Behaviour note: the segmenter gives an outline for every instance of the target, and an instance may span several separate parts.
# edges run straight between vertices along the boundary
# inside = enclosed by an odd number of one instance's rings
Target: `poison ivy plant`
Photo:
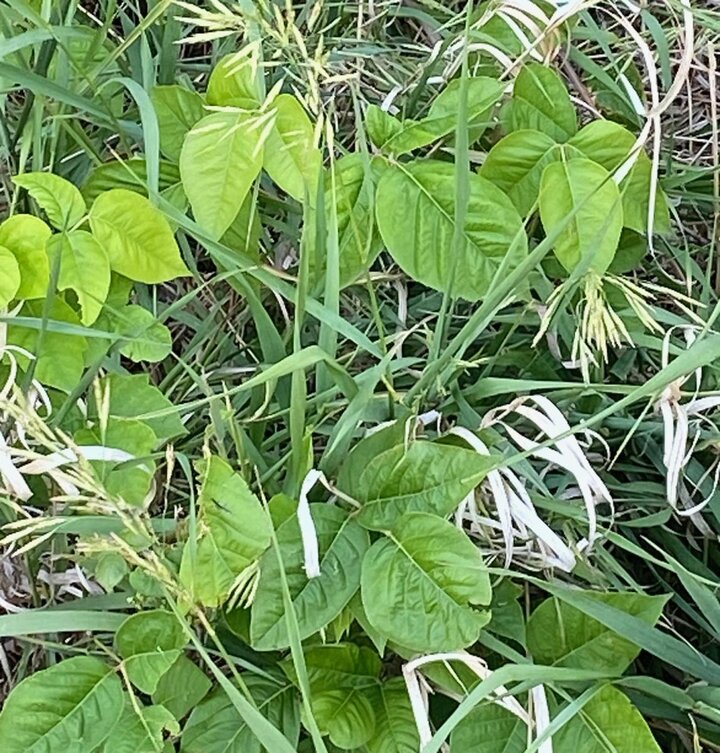
[[[490,621],[490,614],[474,607],[489,605],[491,597],[490,581],[480,552],[462,531],[438,517],[425,513],[408,513],[397,520],[387,536],[375,542],[363,560],[362,575],[362,600],[369,621],[381,633],[397,644],[417,651],[436,652],[465,648],[477,640],[480,629]]]
[[[378,183],[376,199],[376,214],[379,230],[388,250],[402,269],[414,279],[430,287],[472,301],[480,299],[488,290],[501,266],[509,272],[523,260],[527,252],[527,239],[520,216],[506,195],[491,183],[478,175],[469,175],[469,199],[459,249],[454,247],[456,233],[455,174],[452,164],[436,161],[419,161],[388,166]]]
[[[267,753],[241,717],[229,698],[224,692],[215,692],[193,710],[183,730],[180,749],[182,753]],[[293,686],[285,680],[245,675],[244,682],[254,699],[258,709],[289,740],[297,744],[300,728],[300,717],[296,693]]]
[[[219,606],[227,599],[238,577],[248,568],[256,562],[270,543],[271,527],[269,517],[240,475],[234,472],[228,464],[218,457],[209,457],[200,467],[202,486],[199,499],[201,532],[197,540],[191,540],[184,546],[180,575],[181,582],[193,600],[207,606]]]
[[[557,259],[567,271],[571,271],[582,262],[586,262],[589,269],[598,275],[603,275],[612,263],[621,237],[623,222],[623,211],[620,193],[609,172],[596,163],[586,159],[572,159],[549,165],[543,174],[540,196],[540,214],[547,234],[560,231],[554,246]],[[576,212],[567,226],[561,229],[572,212]]]
[[[138,613],[127,618],[118,630],[115,639],[118,652],[123,660],[126,674],[130,680],[139,690],[150,695],[156,692],[160,679],[175,663],[179,658],[187,640],[184,630],[173,614],[162,610],[153,610]]]
[[[567,724],[559,730],[553,739],[554,748],[560,753],[605,753],[610,750],[616,753],[660,753],[661,749],[655,740],[647,724],[638,710],[623,693],[608,684],[595,694]]]
[[[369,546],[368,535],[358,523],[339,508],[326,505],[316,504],[310,506],[318,543],[320,559],[320,574],[310,579],[304,568],[303,537],[296,515],[286,521],[277,530],[278,549],[269,548],[259,562],[260,576],[253,604],[250,631],[251,644],[257,649],[264,651],[288,647],[290,643],[286,623],[280,567],[284,568],[293,608],[296,614],[300,636],[303,640],[321,630],[339,615],[358,589],[360,582],[359,565]]]
[[[491,459],[464,448],[419,440],[407,446],[403,443],[378,453],[368,460],[357,476],[347,479],[345,491],[363,504],[356,518],[363,526],[375,530],[391,529],[405,512],[426,512],[444,516],[453,511],[467,495],[482,481],[492,463]]]
[[[610,674],[619,674],[625,671],[641,651],[638,646],[614,633],[601,623],[559,600],[552,598],[539,605],[528,620],[527,631],[528,647],[536,662],[542,664],[590,669],[606,670]],[[653,625],[657,622],[667,602],[667,596],[653,596],[637,593],[588,593],[586,594],[598,602],[620,610]]]
[[[577,131],[577,116],[566,87],[558,73],[551,68],[535,63],[530,63],[524,67],[515,80],[512,97],[506,106],[503,115],[503,122],[508,131],[514,131],[530,129],[539,131],[561,143],[569,140]]]
[[[528,728],[526,722],[500,704],[490,703],[474,708],[457,726],[452,732],[450,748],[451,753],[525,753],[528,741]]]
[[[5,703],[0,714],[0,738],[7,753],[39,753],[43,751],[65,751],[69,753],[86,753],[93,750],[111,734],[124,709],[124,695],[121,681],[109,665],[93,657],[81,656],[65,660],[45,670],[35,673],[20,683]]]

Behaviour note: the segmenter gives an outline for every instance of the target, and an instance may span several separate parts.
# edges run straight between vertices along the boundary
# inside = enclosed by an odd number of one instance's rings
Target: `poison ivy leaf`
[[[398,164],[388,167],[379,180],[376,197],[376,217],[382,238],[396,262],[414,279],[432,288],[446,292],[451,289],[452,295],[474,301],[480,299],[488,290],[495,274],[503,263],[509,273],[527,254],[527,239],[520,216],[508,197],[488,180],[474,174],[469,179],[469,198],[460,254],[454,254],[455,218],[455,177],[453,164],[429,160],[402,165]]]
[[[513,96],[504,111],[503,118],[506,127],[509,132],[528,129],[540,131],[560,143],[565,142],[577,132],[577,116],[565,84],[557,72],[551,68],[537,63],[531,63],[523,68],[517,77],[514,85]]]
[[[274,753],[264,749],[249,729],[226,694],[218,690],[202,702],[191,714],[183,730],[180,753]],[[296,690],[289,682],[276,682],[257,676],[245,675],[244,680],[260,712],[296,746],[299,737],[300,719]]]
[[[528,728],[524,721],[501,705],[491,703],[476,707],[458,725],[453,731],[451,738],[450,753],[525,753],[528,741]]]
[[[334,744],[345,750],[357,748],[365,744],[375,731],[375,715],[368,691],[375,692],[382,665],[380,660],[372,650],[347,643],[335,645],[311,647],[305,650],[305,659],[310,688],[313,714],[322,734],[327,735]],[[297,684],[294,668],[291,662],[285,662],[284,667],[291,680]]]
[[[399,677],[382,684],[376,693],[371,697],[375,714],[375,732],[366,745],[367,753],[416,753],[420,748],[420,741],[410,701],[404,681]]]
[[[119,553],[110,551],[100,553],[97,559],[94,570],[94,575],[97,582],[109,593],[119,584],[128,573],[129,569],[127,562]]]
[[[151,694],[156,692],[160,678],[171,668],[181,654],[188,641],[183,628],[173,613],[162,610],[148,610],[130,616],[122,624],[115,635],[115,641],[119,655],[123,658],[127,675],[134,685],[144,693]]]
[[[34,375],[44,386],[56,388],[64,392],[70,392],[76,387],[82,376],[84,365],[84,355],[87,345],[86,339],[79,335],[53,330],[45,330],[41,345],[39,341],[40,330],[23,327],[11,324],[8,328],[8,343],[25,349],[36,356]],[[57,297],[51,302],[49,319],[59,327],[66,323],[75,327],[80,327],[80,320],[72,309],[62,298]],[[42,322],[45,300],[34,300],[26,303],[19,312],[19,316],[38,319],[38,326]],[[17,358],[22,368],[27,368],[29,360],[18,353]]]
[[[247,109],[254,109],[260,103],[260,95],[258,90],[256,72],[256,62],[253,57],[242,52],[229,54],[220,60],[211,73],[206,98],[209,105]]]
[[[460,80],[454,80],[440,93],[431,106],[427,117],[419,121],[405,121],[400,131],[393,133],[387,141],[382,144],[383,150],[396,155],[403,154],[428,145],[454,132],[457,124],[460,102]],[[467,122],[469,127],[483,125],[488,121],[490,112],[502,95],[505,86],[496,79],[483,77],[468,78]]]
[[[158,283],[190,274],[182,259],[171,229],[163,214],[144,197],[128,189],[113,189],[102,194],[95,200],[90,211],[90,222],[93,233],[108,254],[112,270],[133,280],[150,284]]]
[[[351,154],[341,158],[334,164],[335,176],[335,188],[329,175],[325,179],[326,190],[325,194],[326,226],[329,225],[329,212],[334,204],[337,214],[340,285],[344,287],[351,284],[373,264],[383,246],[375,225],[374,210],[374,183],[371,169],[366,167],[363,155]],[[311,277],[317,282],[326,271],[326,259],[320,256],[313,238],[309,247],[309,262]]]
[[[493,588],[493,596],[490,608],[492,615],[492,621],[488,628],[489,632],[511,639],[525,646],[526,642],[526,627],[523,609],[518,599],[524,592],[523,588],[516,585],[507,579],[503,579],[500,583]]]
[[[615,122],[604,120],[597,120],[584,127],[568,142],[586,157],[601,165],[610,172],[617,170],[627,159],[636,147],[636,137],[628,130]],[[652,179],[652,162],[644,150],[639,153],[636,162],[631,171],[620,184],[623,206],[624,226],[641,234],[647,232],[650,191]],[[667,199],[662,189],[658,186],[655,208],[655,230],[662,233],[670,230],[670,217]]]
[[[559,158],[560,148],[553,138],[540,131],[521,130],[512,133],[499,141],[490,151],[480,171],[480,175],[501,189],[510,197],[518,211],[523,217],[529,214],[538,198],[543,171],[547,165]]]
[[[77,187],[63,178],[51,173],[35,172],[16,176],[12,179],[15,184],[26,189],[44,211],[52,224],[59,230],[67,230],[78,224],[84,217],[87,209],[82,195]]]
[[[422,441],[414,441],[407,447],[402,443],[380,453],[367,462],[363,470],[342,490],[364,504],[356,517],[362,525],[374,530],[385,530],[393,527],[404,513],[417,511],[434,513],[444,517],[451,513],[469,493],[482,481],[494,461],[466,448]]]
[[[180,168],[183,186],[192,207],[196,220],[213,240],[219,240],[232,224],[261,169],[263,161],[263,150],[270,123],[266,117],[239,111],[216,112],[203,118],[187,134],[180,157]]]
[[[52,233],[51,229],[41,220],[31,215],[16,214],[4,221],[0,226],[0,245],[10,251],[16,259],[20,274],[20,285],[14,296],[19,300],[43,298],[47,295],[50,278],[46,244]]]
[[[301,202],[305,200],[306,190],[312,203],[316,196],[319,173],[322,168],[322,154],[315,144],[313,125],[300,102],[291,94],[279,94],[272,103],[276,114],[274,126],[268,136],[264,153],[263,166],[274,182],[291,196]]]
[[[553,746],[555,753],[632,753],[661,753],[661,749],[655,740],[647,724],[638,710],[622,692],[608,684],[601,690],[565,725],[553,737]]]
[[[113,318],[113,329],[123,335],[126,341],[120,349],[121,354],[134,362],[159,362],[168,356],[172,350],[172,337],[169,329],[162,323],[158,321],[150,311],[138,305],[129,305],[122,308]]]
[[[153,694],[153,702],[166,708],[178,721],[182,719],[194,708],[198,705],[211,689],[212,683],[200,668],[185,656],[180,655],[170,669],[162,675]]]
[[[124,707],[122,684],[110,666],[93,657],[80,656],[65,660],[45,670],[39,671],[22,681],[7,698],[0,714],[0,748],[6,753],[87,753],[102,743],[112,731]]]
[[[310,507],[317,535],[320,557],[320,576],[309,579],[305,573],[302,536],[296,515],[284,523],[276,530],[282,563],[281,565],[273,548],[266,551],[260,562],[260,578],[252,607],[251,642],[254,648],[262,651],[283,648],[289,646],[279,567],[284,566],[291,596],[298,620],[300,636],[302,640],[319,631],[337,617],[358,589],[360,578],[359,563],[369,546],[368,534],[339,508],[322,504],[315,504]]]
[[[102,310],[110,285],[110,263],[106,251],[90,233],[80,230],[76,230],[57,234],[50,237],[47,244],[47,251],[51,266],[59,262],[58,290],[72,290],[76,293],[81,312],[81,322],[88,327],[96,321]]]
[[[623,213],[620,192],[607,170],[596,163],[586,159],[572,159],[566,162],[559,162],[549,165],[543,174],[540,197],[540,214],[545,231],[549,235],[566,222],[567,217],[578,207],[578,211],[561,232],[555,242],[555,255],[564,268],[571,272],[582,260],[589,261],[588,269],[599,275],[604,274],[612,262],[618,247],[623,225]]]
[[[384,452],[391,450],[397,452],[399,447],[405,444],[407,431],[406,421],[397,420],[389,425],[369,433],[355,444],[338,471],[337,484],[340,489],[348,490],[353,489],[355,495],[355,482],[374,458]]]
[[[622,233],[618,249],[612,263],[609,268],[609,272],[616,275],[623,275],[637,268],[648,253],[648,240],[642,235],[626,228]]]
[[[128,375],[110,374],[101,382],[101,389],[109,391],[109,416],[120,418],[137,418],[150,427],[156,435],[159,444],[169,439],[187,433],[177,413],[170,413],[164,416],[152,418],[143,418],[147,414],[172,409],[174,404],[156,387],[149,382],[149,376],[145,374]],[[96,406],[90,405],[91,417],[97,417]]]
[[[21,281],[21,276],[19,266],[15,257],[7,248],[0,246],[0,308],[6,308],[10,302],[14,299],[20,287]]]
[[[93,169],[83,187],[83,194],[88,202],[92,203],[104,192],[119,188],[133,191],[147,197],[147,166],[144,158],[132,158],[127,160],[116,160],[99,165]],[[159,186],[162,195],[169,200],[179,189],[182,194],[181,179],[179,169],[176,165],[165,160],[159,160]],[[179,205],[172,201],[173,205],[182,207],[187,203],[183,195],[183,201]]]
[[[158,753],[162,748],[164,731],[168,730],[171,734],[176,735],[180,732],[179,726],[170,712],[162,706],[141,707],[140,715],[129,701],[122,715],[116,726],[98,753]]]
[[[148,498],[155,470],[155,463],[148,457],[157,446],[157,438],[151,428],[140,421],[129,419],[109,418],[103,434],[98,425],[92,429],[82,429],[75,434],[75,442],[80,446],[93,446],[104,447],[110,450],[120,450],[138,459],[125,461],[112,460],[104,461],[94,461],[90,464],[95,470],[100,481],[109,494],[118,496],[128,504],[143,508],[149,501]]]
[[[384,110],[379,106],[371,104],[367,109],[365,119],[365,128],[370,139],[375,146],[380,147],[402,131],[403,127],[402,121]]]
[[[206,606],[218,607],[227,599],[238,576],[258,559],[270,543],[272,533],[269,517],[260,502],[250,490],[242,477],[220,458],[212,456],[201,465],[202,485],[199,501],[202,535],[198,542],[187,542],[184,549],[180,571],[181,582],[190,592],[194,600]]]
[[[610,674],[620,674],[626,670],[640,652],[640,647],[614,633],[604,625],[571,606],[554,598],[548,598],[535,610],[528,621],[527,630],[528,648],[537,663],[558,666],[606,671]],[[652,596],[634,593],[600,593],[586,592],[587,596],[599,602],[623,611],[653,626],[657,622],[669,597],[664,596]]]
[[[389,534],[373,544],[362,563],[362,599],[368,618],[375,628],[395,643],[420,652],[439,652],[465,648],[477,640],[480,630],[490,619],[489,612],[473,610],[473,605],[489,605],[491,598],[490,582],[480,551],[463,532],[448,522],[428,513],[409,513],[397,520]]]
[[[247,195],[237,215],[228,229],[222,237],[220,242],[225,246],[248,256],[256,261],[260,261],[260,242],[262,235],[262,227],[256,199],[251,190]],[[230,270],[230,265],[226,266],[219,264],[223,269]]]
[[[154,86],[151,96],[158,120],[160,132],[160,148],[165,157],[174,162],[179,160],[184,139],[188,131],[206,114],[203,98],[198,94],[185,87],[177,85]]]

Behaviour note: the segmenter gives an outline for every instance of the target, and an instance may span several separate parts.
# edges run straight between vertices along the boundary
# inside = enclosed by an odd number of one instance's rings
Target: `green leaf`
[[[251,56],[241,53],[233,53],[224,57],[217,63],[210,76],[206,98],[209,105],[227,107],[236,107],[246,109],[252,109],[260,103],[260,97],[257,85],[255,62]]]
[[[82,429],[75,434],[75,442],[80,446],[96,446],[125,451],[139,460],[122,462],[114,461],[92,461],[91,464],[102,484],[109,494],[122,498],[127,504],[139,507],[146,507],[152,499],[149,495],[155,470],[155,463],[148,457],[158,444],[156,436],[150,427],[140,421],[129,419],[109,418],[104,433],[98,425],[91,429]]]
[[[128,573],[129,569],[126,560],[117,552],[110,551],[103,552],[98,556],[94,571],[95,578],[100,585],[109,593],[119,584]]]
[[[546,234],[551,235],[578,206],[577,212],[557,237],[555,244],[555,255],[564,268],[570,272],[582,261],[589,262],[588,269],[600,276],[605,273],[612,262],[618,247],[623,225],[623,212],[619,189],[606,169],[588,159],[572,159],[548,165],[543,174],[540,197],[540,214]]]
[[[614,122],[605,120],[597,120],[583,127],[568,143],[588,158],[601,165],[610,172],[614,172],[624,163],[635,148],[636,138],[629,130]],[[624,226],[642,234],[647,232],[650,189],[652,178],[652,162],[644,150],[639,153],[636,162],[629,174],[624,178],[620,185],[623,206]],[[670,230],[670,216],[667,198],[662,188],[658,187],[655,208],[655,231],[662,233]]]
[[[0,714],[0,749],[5,753],[88,753],[102,743],[110,734],[124,707],[122,684],[110,666],[95,658],[81,656],[68,659],[23,680],[9,695]]]
[[[182,259],[171,229],[164,215],[144,197],[133,191],[125,189],[113,189],[102,194],[96,199],[90,211],[90,222],[93,233],[108,254],[112,270],[138,282],[154,284],[190,274]]]
[[[170,668],[159,680],[155,691],[152,697],[154,703],[164,707],[179,721],[198,705],[211,689],[212,685],[210,680],[200,668],[185,656],[181,655]]]
[[[122,716],[98,753],[158,753],[162,748],[164,731],[168,730],[171,734],[176,735],[180,732],[179,726],[170,712],[162,706],[157,706],[142,707],[139,715],[128,700]]]
[[[343,749],[353,749],[364,745],[374,733],[375,725],[374,710],[367,693],[376,689],[382,665],[380,660],[372,650],[346,643],[329,646],[317,646],[306,649],[305,659],[310,687],[313,714],[321,732],[328,735],[334,744]],[[296,682],[291,662],[284,665],[292,680]]]
[[[528,741],[528,727],[517,715],[500,705],[491,703],[474,708],[453,730],[450,745],[450,753],[525,753]],[[554,751],[558,749],[554,745]]]
[[[87,210],[85,202],[78,188],[67,180],[51,173],[38,172],[15,176],[12,181],[20,187],[25,188],[45,212],[52,225],[59,230],[68,230],[76,225],[83,219]]]
[[[624,694],[612,686],[608,685],[603,688],[564,726],[553,737],[553,748],[556,753],[662,753],[643,717]]]
[[[498,142],[490,151],[480,171],[480,175],[490,181],[509,196],[520,214],[524,216],[529,214],[538,198],[543,171],[547,165],[560,157],[560,147],[551,137],[539,131],[521,130],[510,134]]]
[[[403,128],[403,122],[376,105],[370,104],[367,109],[365,119],[365,128],[370,139],[374,145],[380,148],[392,138],[401,132]]]
[[[0,246],[0,308],[6,308],[15,297],[21,285],[21,276],[19,266],[15,257],[7,248]]]
[[[451,513],[470,492],[482,481],[493,462],[490,458],[461,447],[419,440],[406,447],[403,443],[379,453],[368,462],[343,491],[364,504],[356,517],[362,525],[374,530],[391,529],[405,512],[428,512],[444,517]]]
[[[473,605],[489,605],[491,598],[490,582],[480,551],[462,531],[448,522],[428,513],[409,513],[398,520],[387,536],[375,542],[366,555],[362,567],[362,599],[368,618],[375,628],[395,643],[420,652],[439,652],[465,648],[477,640],[480,630],[490,619],[489,612],[473,610]]]
[[[99,165],[93,169],[83,187],[83,194],[88,202],[92,203],[103,193],[112,189],[123,188],[147,196],[147,166],[144,158],[139,157],[126,160],[116,160]],[[165,160],[159,160],[159,185],[162,195],[170,200],[169,196],[176,192],[178,188],[182,190],[179,168],[174,164]]]
[[[268,129],[267,117],[239,111],[215,112],[203,118],[190,130],[184,142],[180,158],[180,168],[183,186],[192,207],[195,219],[212,240],[219,240],[232,224],[261,169],[263,161],[263,149]]]
[[[560,143],[565,142],[577,132],[577,116],[566,86],[558,73],[553,69],[537,63],[531,63],[523,68],[517,77],[514,85],[513,96],[504,111],[503,118],[506,127],[509,132],[528,129],[540,131]]]
[[[602,624],[575,608],[555,598],[548,598],[534,611],[527,624],[527,640],[529,650],[537,663],[542,664],[576,668],[606,670],[610,674],[622,674],[640,653],[640,647],[619,636]],[[595,593],[588,590],[584,595],[602,604],[606,604],[641,619],[649,625],[654,625],[659,618],[668,599],[666,596],[651,596],[635,593]]]
[[[457,126],[460,101],[460,79],[451,81],[444,91],[440,93],[431,106],[427,117],[419,121],[407,121],[402,124],[402,130],[394,133],[382,145],[383,150],[396,155],[403,154],[428,145],[454,132]],[[479,126],[483,129],[489,121],[490,113],[501,97],[504,89],[504,84],[494,79],[485,77],[470,77],[466,83],[468,92],[467,111],[467,127]],[[474,134],[474,140],[478,139],[480,134]]]
[[[202,464],[202,486],[199,499],[202,536],[198,542],[191,541],[185,544],[180,571],[181,582],[190,592],[194,600],[206,606],[219,606],[227,599],[238,576],[258,559],[269,545],[272,533],[270,519],[260,502],[250,490],[244,480],[221,458],[212,456]]]
[[[80,335],[46,330],[43,336],[41,346],[39,341],[40,331],[11,324],[8,328],[8,342],[25,349],[36,356],[34,376],[45,386],[54,387],[65,392],[70,392],[76,387],[82,376],[84,365],[84,356],[87,346],[87,340]],[[79,318],[69,305],[59,296],[51,302],[49,319],[60,324],[65,323],[75,326],[81,325]],[[42,320],[45,301],[41,300],[28,301],[19,312],[19,316]],[[23,355],[17,355],[18,361],[24,369],[30,362]]]
[[[326,226],[329,225],[329,214],[334,203],[337,216],[340,285],[344,287],[351,284],[373,264],[383,246],[375,224],[374,207],[374,185],[371,169],[366,167],[364,155],[350,154],[334,162],[335,178],[335,189],[334,193],[330,175],[326,177],[325,205],[326,213]],[[325,272],[327,259],[318,257],[315,240],[311,238],[308,250],[311,279],[318,280]]]
[[[0,226],[0,245],[10,251],[14,256],[18,265],[21,281],[15,297],[20,300],[43,298],[47,295],[50,278],[46,244],[52,233],[51,229],[41,220],[31,215],[17,214],[4,221]]]
[[[257,261],[261,260],[260,245],[263,232],[256,198],[251,190],[247,195],[237,215],[228,229],[221,238],[221,244],[233,250],[246,255]],[[223,265],[220,259],[214,259],[220,268],[231,270],[232,264]]]
[[[156,418],[143,419],[143,414],[172,408],[173,404],[160,390],[149,382],[149,376],[145,374],[128,375],[110,374],[101,384],[102,389],[109,391],[109,416],[120,418],[139,418],[152,429],[160,443],[170,438],[187,433],[178,414],[174,413]],[[96,408],[91,405],[91,415],[96,416]]]
[[[379,181],[376,196],[376,215],[379,229],[387,248],[401,268],[415,280],[435,289],[472,301],[480,299],[487,291],[498,268],[505,262],[508,273],[523,260],[527,253],[527,241],[521,217],[508,197],[488,180],[472,173],[469,179],[469,199],[461,252],[455,259],[453,253],[455,230],[455,172],[453,164],[429,160],[401,165],[389,165]]]
[[[322,168],[322,154],[315,144],[313,125],[301,104],[292,94],[279,94],[272,103],[276,114],[274,126],[268,136],[264,151],[263,166],[274,182],[291,196],[301,202],[305,200],[306,192],[314,202],[320,172]]]
[[[522,607],[518,600],[524,593],[523,589],[508,579],[503,579],[500,583],[495,585],[493,589],[493,596],[490,608],[492,615],[492,621],[488,627],[489,632],[511,639],[525,646],[526,642],[526,628],[524,612]]]
[[[376,693],[372,695],[372,699],[375,716],[375,732],[366,745],[367,753],[417,753],[420,748],[420,741],[410,701],[404,681],[400,678],[396,678],[382,684]]]
[[[172,350],[172,336],[169,329],[165,325],[158,321],[150,311],[138,305],[126,305],[113,318],[113,329],[123,335],[126,341],[120,349],[121,354],[134,362],[160,362],[169,355]]]
[[[244,722],[230,699],[221,691],[217,691],[194,709],[184,728],[180,748],[181,753],[274,753],[265,750]],[[289,683],[273,682],[257,676],[245,676],[245,683],[250,691],[259,711],[295,745],[299,737],[300,719],[295,688]]]
[[[96,321],[101,312],[110,287],[110,263],[106,251],[90,233],[80,230],[57,233],[48,240],[47,251],[52,267],[59,255],[59,265],[58,290],[72,290],[76,293],[81,312],[81,322],[88,327]]]
[[[154,86],[151,96],[158,120],[160,132],[160,148],[165,157],[174,162],[178,162],[186,133],[206,114],[203,98],[197,93],[179,85]]]
[[[278,544],[299,626],[300,639],[305,639],[319,631],[338,616],[358,589],[360,578],[359,564],[369,545],[368,534],[339,508],[323,504],[313,504],[310,508],[317,534],[320,557],[320,576],[308,579],[304,567],[303,542],[296,515],[280,526],[277,532]],[[251,642],[254,648],[262,651],[289,647],[280,575],[280,566],[275,549],[271,547],[260,560],[260,579],[252,607]]]
[[[115,641],[119,654],[124,660],[126,672],[133,684],[144,693],[151,694],[156,692],[160,678],[176,662],[188,640],[183,628],[173,613],[162,610],[149,610],[129,616],[118,630],[115,637]]]

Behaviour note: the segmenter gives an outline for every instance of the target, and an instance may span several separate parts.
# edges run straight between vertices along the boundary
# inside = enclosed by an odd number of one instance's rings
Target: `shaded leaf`
[[[302,537],[296,515],[284,523],[277,530],[278,544],[299,626],[300,638],[304,639],[319,631],[337,617],[350,600],[359,587],[360,575],[358,564],[367,550],[369,544],[367,532],[354,520],[339,508],[322,504],[312,504],[310,508],[317,534],[320,554],[320,576],[309,579],[305,573]],[[260,560],[260,579],[252,607],[251,642],[254,648],[262,651],[288,647],[289,643],[279,570],[280,566],[275,550],[271,547]]]
[[[376,693],[372,695],[372,700],[375,717],[375,732],[366,745],[368,753],[417,753],[420,747],[420,741],[410,702],[404,681],[399,677],[382,684]]]
[[[210,680],[200,668],[185,656],[181,655],[170,668],[160,678],[153,696],[153,702],[166,708],[178,721],[185,717],[187,713],[198,705],[211,689],[212,685]]]
[[[174,162],[179,160],[184,139],[187,133],[206,113],[202,97],[194,91],[178,85],[154,86],[151,95],[158,120],[160,132],[160,147],[162,152],[166,157]]]
[[[528,742],[528,729],[526,724],[517,716],[502,706],[491,703],[474,708],[458,725],[453,731],[451,738],[450,753],[525,753]]]

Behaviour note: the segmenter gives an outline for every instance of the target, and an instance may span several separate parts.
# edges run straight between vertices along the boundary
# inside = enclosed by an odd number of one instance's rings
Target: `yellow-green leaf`
[[[46,223],[32,215],[16,214],[4,221],[0,226],[0,245],[8,249],[14,256],[18,265],[21,279],[19,288],[16,292],[16,299],[23,300],[42,298],[47,295],[50,277],[48,259],[46,251],[46,243],[52,232]]]
[[[182,259],[172,231],[164,215],[143,196],[127,189],[114,189],[101,194],[94,202],[90,212],[90,222],[94,236],[108,253],[112,270],[138,282],[154,284],[190,274]]]
[[[67,230],[78,224],[83,218],[87,210],[85,202],[78,188],[67,180],[51,173],[41,172],[35,172],[16,176],[12,179],[15,184],[26,189],[44,211],[52,224],[59,230]]]
[[[21,277],[19,267],[16,258],[9,250],[4,247],[0,246],[0,308],[5,308],[15,297],[20,286]]]
[[[80,230],[55,234],[48,240],[47,251],[52,265],[57,262],[55,257],[59,256],[58,290],[72,290],[76,293],[81,311],[81,322],[88,327],[95,322],[101,311],[110,287],[110,264],[106,251],[90,233]]]

